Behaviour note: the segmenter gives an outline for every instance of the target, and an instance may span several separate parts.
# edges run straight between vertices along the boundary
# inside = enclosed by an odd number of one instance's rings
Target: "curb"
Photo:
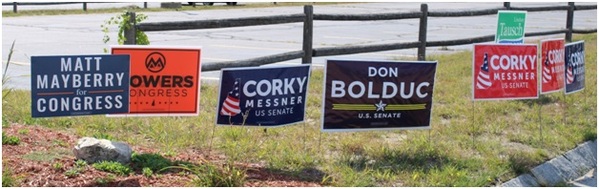
[[[527,187],[550,186],[554,186],[571,181],[583,176],[597,167],[597,140],[593,141],[588,141],[579,145],[574,149],[567,152],[563,155],[558,156],[532,169],[530,174],[521,175],[511,180],[500,185],[502,187]]]

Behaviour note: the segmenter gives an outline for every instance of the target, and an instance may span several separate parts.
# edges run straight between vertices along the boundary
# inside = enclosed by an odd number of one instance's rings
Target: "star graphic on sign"
[[[378,112],[379,111],[385,111],[385,106],[386,108],[387,104],[385,104],[381,101],[383,100],[379,101],[379,103],[373,105],[377,106],[376,107],[376,111]]]

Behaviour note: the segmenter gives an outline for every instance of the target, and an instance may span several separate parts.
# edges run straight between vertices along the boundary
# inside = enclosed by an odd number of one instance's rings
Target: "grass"
[[[27,154],[23,155],[23,159],[24,159],[41,162],[51,162],[57,159],[59,159],[66,156],[71,156],[73,152],[69,149],[60,148],[56,148],[49,151],[34,151]]]
[[[18,145],[20,142],[20,138],[19,138],[16,136],[12,136],[6,135],[3,131],[2,133],[2,145]]]
[[[194,187],[239,187],[243,186],[246,178],[245,171],[237,168],[228,164],[222,166],[218,166],[208,163],[209,164],[194,165],[190,164],[177,166],[171,166],[166,169],[174,169],[181,170],[183,172],[189,172],[195,176],[195,178],[192,178],[190,185]]]
[[[214,126],[218,85],[201,85],[201,110],[199,116],[185,117],[151,117],[107,118],[103,115],[79,117],[30,118],[30,91],[14,91],[4,99],[3,118],[6,122],[73,130],[80,136],[92,136],[100,133],[130,144],[157,148],[163,152],[176,153],[184,149],[200,149],[209,153],[225,155],[230,166],[234,162],[261,163],[273,172],[289,175],[301,180],[317,181],[330,186],[491,186],[508,180],[551,158],[564,153],[584,141],[596,139],[597,54],[596,35],[575,35],[575,40],[586,40],[586,87],[583,91],[566,96],[560,93],[545,95],[536,100],[493,101],[471,102],[471,52],[458,52],[448,55],[429,56],[428,60],[438,60],[437,81],[435,88],[432,130],[378,131],[346,133],[320,133],[320,117],[323,73],[320,69],[312,72],[308,97],[305,123],[265,130],[245,127]],[[539,107],[542,115],[539,120]]]
[[[3,168],[2,171],[2,187],[17,187],[19,182],[18,178],[14,176],[12,170],[11,170],[8,168]]]
[[[307,4],[318,5],[337,4],[341,4],[336,2],[316,2],[312,3],[306,2],[307,3],[297,2],[278,2],[276,5],[272,3],[268,3],[242,3],[235,6],[203,6],[199,3],[195,8],[191,6],[183,6],[179,9],[151,8],[144,9],[135,5],[127,7],[119,8],[112,8],[90,9],[83,11],[81,7],[81,9],[52,9],[52,5],[46,6],[50,9],[42,10],[19,10],[15,14],[12,10],[8,11],[2,11],[2,16],[5,17],[34,16],[57,15],[89,14],[110,13],[121,13],[124,11],[147,12],[181,11],[195,11],[210,10],[233,9],[261,8],[274,7],[297,6],[302,6]],[[93,7],[93,4],[88,4],[88,7]]]

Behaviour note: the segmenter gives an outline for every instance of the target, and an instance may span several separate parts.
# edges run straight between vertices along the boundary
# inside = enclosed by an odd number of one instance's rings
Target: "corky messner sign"
[[[304,121],[305,113],[306,100],[310,70],[310,65],[299,65],[301,66],[239,68],[223,69],[221,73],[221,79],[216,122],[217,125],[263,126],[281,126],[300,122]]]
[[[112,54],[126,54],[131,56],[130,97],[130,111],[128,115],[155,116],[195,116],[199,114],[200,79],[200,63],[201,49],[198,47],[174,47],[152,46],[140,46],[128,45],[126,46],[114,46],[110,49]]]
[[[545,94],[558,91],[564,88],[564,76],[565,64],[564,39],[552,39],[548,40],[541,40],[541,72],[541,94]]]
[[[534,99],[538,98],[537,55],[537,45],[519,44],[475,44],[473,56],[473,91],[473,96],[474,100],[523,99]]]
[[[565,44],[565,60],[566,64],[565,77],[565,93],[569,94],[583,90],[585,86],[585,58],[584,41],[580,41],[576,42]]]
[[[328,60],[326,64],[323,96],[322,130],[327,132],[348,131],[386,130],[395,129],[430,129],[430,123],[433,93],[437,62],[388,62],[336,60]]]
[[[72,116],[113,113],[126,113],[129,109],[129,55],[84,55],[66,56],[31,56],[31,81],[32,117]]]

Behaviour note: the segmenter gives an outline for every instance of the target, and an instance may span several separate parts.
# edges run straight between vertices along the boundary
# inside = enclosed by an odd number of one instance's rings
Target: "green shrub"
[[[2,144],[5,145],[18,145],[20,143],[20,139],[18,137],[14,136],[7,136],[3,131],[2,133]]]
[[[136,170],[140,170],[144,168],[149,168],[151,171],[156,172],[165,168],[174,164],[169,160],[158,154],[153,153],[151,154],[133,154],[132,157],[132,164],[134,169]]]
[[[130,172],[131,174],[131,169],[127,166],[121,164],[121,163],[109,161],[101,161],[103,162],[96,163],[92,165],[95,169],[102,171],[113,173],[120,175],[128,175]]]

